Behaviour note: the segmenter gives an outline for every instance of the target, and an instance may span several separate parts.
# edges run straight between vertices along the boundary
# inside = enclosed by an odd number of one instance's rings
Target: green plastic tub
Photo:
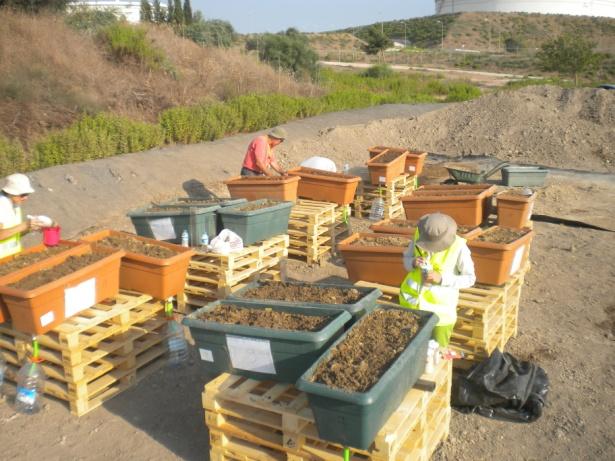
[[[131,211],[127,215],[131,220],[137,235],[178,244],[181,244],[181,236],[184,229],[189,232],[191,246],[199,246],[202,234],[206,232],[211,240],[216,234],[216,212],[221,206],[216,205],[205,207],[189,207],[178,210],[174,209],[155,211],[151,211],[151,207]]]
[[[549,169],[537,166],[513,166],[515,165],[502,168],[502,177],[504,185],[509,186],[543,186]]]
[[[249,211],[237,211],[241,207],[250,204],[264,203],[268,200],[274,202],[276,202],[268,199],[261,199],[241,204],[229,206],[218,210],[218,214],[221,216],[223,227],[236,233],[242,238],[244,246],[273,237],[273,236],[287,233],[288,229],[288,223],[293,202],[289,201],[280,201],[275,205],[257,210]]]
[[[350,304],[336,304],[314,303],[298,302],[264,299],[249,299],[244,297],[244,293],[249,290],[269,283],[282,283],[280,282],[260,282],[256,281],[249,284],[243,288],[229,295],[227,299],[240,300],[246,303],[271,306],[276,305],[291,305],[300,307],[333,309],[338,310],[343,310],[349,312],[355,320],[367,312],[371,312],[376,306],[378,298],[383,294],[379,288],[362,287],[358,287],[350,285],[297,282],[286,282],[287,285],[304,286],[315,286],[327,288],[354,289],[363,295],[356,303]]]
[[[204,197],[179,197],[171,201],[157,204],[159,207],[193,207],[202,208],[217,205],[222,208],[247,202],[245,198],[238,199],[222,198],[224,199],[217,198],[213,199]],[[217,212],[216,215],[216,234],[208,234],[210,240],[222,231],[224,227],[223,228],[221,217]]]
[[[226,372],[258,380],[272,380],[287,383],[294,383],[330,345],[337,338],[343,333],[344,326],[351,318],[350,313],[336,309],[330,309],[277,305],[258,306],[236,300],[214,301],[184,318],[183,324],[188,326],[197,348],[202,362],[208,370],[218,373]],[[268,308],[279,311],[312,315],[324,315],[331,316],[331,321],[322,329],[316,332],[281,330],[210,322],[198,319],[199,314],[213,309],[220,304],[226,304],[260,310]]]
[[[332,345],[298,380],[296,385],[298,389],[307,393],[311,409],[313,410],[320,438],[349,447],[365,450],[369,448],[378,432],[403,399],[409,390],[424,372],[428,342],[431,337],[433,329],[437,322],[437,316],[430,312],[411,310],[420,316],[420,329],[415,337],[374,386],[366,392],[350,392],[329,387],[323,384],[309,381],[319,363],[326,359],[332,349],[363,321],[370,316],[366,315]],[[384,309],[405,309],[403,308],[378,306]]]

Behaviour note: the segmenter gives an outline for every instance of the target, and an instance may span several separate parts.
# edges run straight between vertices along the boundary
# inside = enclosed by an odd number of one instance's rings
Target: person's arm
[[[403,253],[403,262],[405,270],[408,271],[412,270],[414,267],[415,262],[414,253],[414,243],[415,242],[411,241],[408,247]]]
[[[441,286],[460,289],[472,287],[475,284],[476,280],[474,265],[473,261],[471,257],[471,253],[467,245],[464,245],[461,250],[458,259],[455,270],[455,274],[442,274]]]
[[[15,235],[21,233],[26,233],[30,231],[32,227],[30,220],[27,220],[22,223],[12,227],[8,228],[0,228],[0,240],[4,240],[14,236]]]
[[[273,169],[281,175],[286,175],[286,171],[281,167],[277,161],[277,160],[273,154],[272,155],[272,156],[270,164]]]

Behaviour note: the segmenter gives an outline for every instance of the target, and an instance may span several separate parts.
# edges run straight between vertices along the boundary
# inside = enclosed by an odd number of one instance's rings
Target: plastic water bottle
[[[209,237],[207,233],[205,232],[204,232],[201,237],[201,245],[205,247],[209,245]]]
[[[189,241],[190,237],[188,231],[185,229],[184,229],[181,235],[181,246],[188,247],[190,246]]]
[[[172,304],[168,300],[165,310],[167,318],[167,344],[169,352],[169,356],[168,365],[172,367],[179,367],[186,363],[189,357],[188,346],[182,325],[177,322],[174,318],[172,310]]]
[[[287,270],[287,258],[281,258],[280,261],[279,265],[280,277],[281,282],[286,283],[288,279]]]
[[[26,362],[21,368],[18,373],[17,380],[17,385],[15,401],[16,411],[20,413],[31,414],[37,413],[40,409],[41,396],[43,389],[45,375],[39,363],[31,359]]]
[[[343,166],[343,174],[348,175],[350,171],[350,167],[348,163],[345,163]]]
[[[384,209],[385,205],[384,200],[380,197],[376,197],[372,202],[369,218],[369,220],[374,221],[378,221],[384,219]]]

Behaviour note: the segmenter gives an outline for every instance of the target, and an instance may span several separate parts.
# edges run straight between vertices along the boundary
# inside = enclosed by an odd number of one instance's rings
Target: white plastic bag
[[[223,229],[218,236],[211,240],[209,247],[211,252],[219,254],[226,254],[243,249],[243,242],[240,236],[233,232],[227,229]]]

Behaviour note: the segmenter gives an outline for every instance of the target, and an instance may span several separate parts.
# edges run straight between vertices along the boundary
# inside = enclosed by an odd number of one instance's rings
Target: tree
[[[140,18],[141,22],[153,22],[153,18],[152,9],[150,4],[148,0],[141,0],[140,11]]]
[[[193,21],[193,15],[190,0],[184,0],[183,8],[183,12],[184,22],[187,24],[191,24]]]
[[[174,0],[173,15],[173,23],[179,25],[180,25],[184,23],[184,18],[183,11],[181,3],[181,0]],[[168,0],[170,4],[171,1],[172,0]]]
[[[579,75],[586,72],[594,70],[599,67],[606,56],[593,52],[596,44],[580,37],[569,35],[564,35],[543,44],[540,51],[537,53],[537,57],[543,70],[556,72],[573,76],[575,81],[575,86],[578,86]]]
[[[380,54],[381,59],[383,59],[385,50],[393,45],[392,41],[377,27],[373,25],[367,32],[365,41],[364,50],[367,54],[375,55]]]
[[[169,23],[173,23],[174,19],[174,11],[173,4],[174,0],[167,0],[167,9],[166,22]]]
[[[0,0],[0,7],[7,6],[17,8],[32,13],[38,13],[42,11],[54,11],[61,12],[65,11],[69,0]]]
[[[166,20],[164,12],[160,4],[160,0],[154,0],[153,5],[153,21],[159,24],[164,23]]]
[[[512,53],[514,53],[519,52],[522,47],[522,44],[520,40],[516,38],[512,37],[507,37],[504,42],[506,51]]]
[[[194,19],[192,24],[186,26],[183,32],[184,36],[203,46],[230,47],[235,40],[236,34],[232,26],[229,22],[220,20],[211,20],[205,21],[201,19]],[[199,10],[194,14],[194,18],[198,18]]]

